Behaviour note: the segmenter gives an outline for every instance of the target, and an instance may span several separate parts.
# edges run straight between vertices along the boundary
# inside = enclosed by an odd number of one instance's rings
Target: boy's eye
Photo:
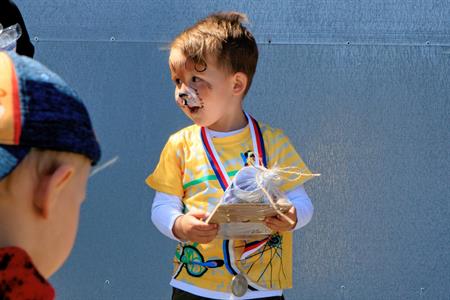
[[[177,78],[172,81],[177,85],[180,85],[181,84],[181,80]]]
[[[192,82],[199,82],[201,79],[199,77],[193,76],[192,78]]]

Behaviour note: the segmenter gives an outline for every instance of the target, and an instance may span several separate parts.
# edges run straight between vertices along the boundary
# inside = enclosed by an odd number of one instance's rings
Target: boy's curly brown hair
[[[238,12],[217,12],[199,21],[194,25],[185,30],[174,39],[170,46],[171,50],[175,48],[181,51],[184,55],[195,63],[195,67],[197,71],[203,71],[207,69],[206,58],[214,58],[218,66],[231,73],[241,72],[247,75],[248,79],[248,83],[244,94],[246,94],[251,84],[256,68],[258,57],[258,51],[255,39],[252,34],[242,23],[247,23],[247,19],[246,15]]]

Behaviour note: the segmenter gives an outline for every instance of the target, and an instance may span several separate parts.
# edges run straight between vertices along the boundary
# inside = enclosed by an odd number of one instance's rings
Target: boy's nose
[[[178,95],[178,97],[182,100],[184,105],[188,105],[188,102],[187,104],[189,97],[190,96],[186,93],[180,92]]]
[[[184,99],[185,98],[189,97],[189,95],[187,93],[181,92],[178,94],[179,97]]]

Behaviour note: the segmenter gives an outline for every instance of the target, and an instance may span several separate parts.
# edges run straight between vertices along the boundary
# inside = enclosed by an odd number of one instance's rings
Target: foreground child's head
[[[193,26],[187,29],[174,39],[171,45],[169,63],[171,73],[175,86],[175,95],[177,102],[185,114],[197,124],[201,126],[211,127],[232,121],[235,116],[242,113],[242,100],[250,87],[256,68],[258,57],[258,51],[254,36],[242,25],[246,20],[245,15],[234,12],[226,12],[213,14],[198,22]]]
[[[68,256],[73,246],[78,225],[79,209],[85,197],[86,187],[91,165],[97,163],[100,157],[100,149],[93,130],[87,110],[73,90],[55,74],[50,71],[36,61],[8,52],[0,52],[0,247],[19,247],[27,252],[43,276],[48,277],[58,269]]]

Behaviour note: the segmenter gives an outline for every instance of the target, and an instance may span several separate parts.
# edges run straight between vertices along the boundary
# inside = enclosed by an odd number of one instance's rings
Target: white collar
[[[232,136],[240,133],[249,125],[247,124],[246,126],[240,129],[235,130],[231,131],[225,132],[214,131],[210,129],[208,129],[209,133],[210,134],[212,138],[220,138]]]

